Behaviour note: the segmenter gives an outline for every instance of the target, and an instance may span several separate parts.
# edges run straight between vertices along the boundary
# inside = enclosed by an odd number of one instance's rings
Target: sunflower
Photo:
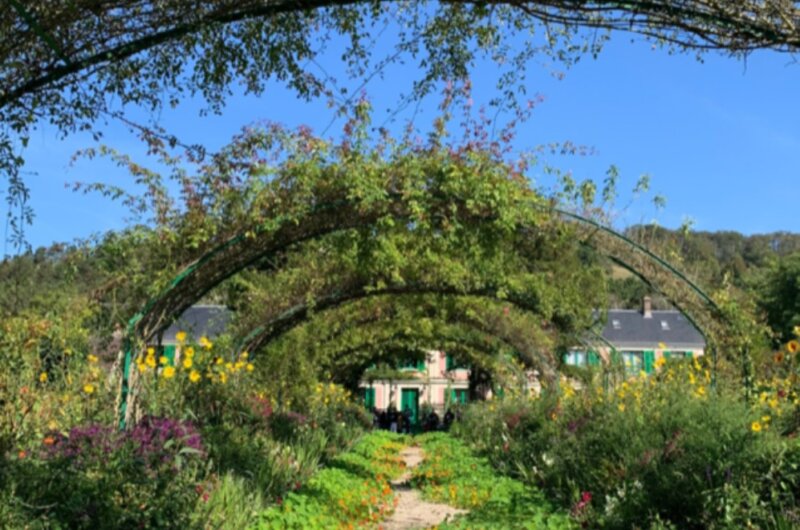
[[[800,349],[800,343],[796,340],[792,340],[787,343],[787,350],[791,353],[797,353]]]

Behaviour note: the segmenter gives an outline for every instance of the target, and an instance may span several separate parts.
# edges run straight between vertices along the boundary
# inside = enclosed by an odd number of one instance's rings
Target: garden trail
[[[419,464],[424,458],[424,453],[420,447],[407,447],[400,453],[407,466],[406,474],[391,482],[397,502],[394,513],[387,519],[380,524],[379,528],[383,530],[408,530],[434,527],[459,514],[467,512],[445,504],[430,503],[422,499],[419,491],[410,486],[411,470]]]

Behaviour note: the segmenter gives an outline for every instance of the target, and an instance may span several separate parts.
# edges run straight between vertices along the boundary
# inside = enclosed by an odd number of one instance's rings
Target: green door
[[[402,389],[401,394],[401,411],[403,412],[409,410],[411,414],[411,424],[416,426],[418,422],[419,402],[419,391],[416,389]]]

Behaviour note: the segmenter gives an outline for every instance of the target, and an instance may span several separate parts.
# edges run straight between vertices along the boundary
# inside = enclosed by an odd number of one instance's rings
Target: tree
[[[23,161],[17,149],[25,146],[31,129],[39,120],[51,122],[65,134],[78,129],[93,129],[97,119],[116,115],[112,102],[156,108],[176,104],[187,95],[201,93],[213,110],[220,110],[234,82],[242,82],[250,93],[263,93],[267,79],[279,78],[305,98],[326,94],[346,105],[353,100],[349,93],[334,94],[334,81],[313,73],[314,60],[332,37],[341,36],[349,43],[342,57],[351,76],[368,78],[388,64],[409,57],[417,60],[422,72],[411,88],[410,98],[422,97],[443,80],[464,80],[478,57],[489,57],[500,67],[498,102],[515,102],[514,94],[524,90],[525,66],[532,56],[543,53],[568,64],[585,53],[597,54],[609,31],[635,32],[676,48],[723,51],[738,56],[760,48],[792,53],[800,48],[800,9],[795,1],[780,0],[727,2],[718,0],[667,0],[620,2],[605,0],[486,1],[394,2],[375,0],[157,0],[57,0],[35,3],[10,0],[0,16],[0,114],[0,169],[10,183],[9,205],[16,219],[15,234],[21,236],[22,225],[32,218],[26,204],[28,191],[18,173]],[[385,29],[396,31],[395,49],[382,59],[372,56],[376,39],[386,40]]]
[[[757,282],[757,289],[758,305],[766,314],[767,322],[777,335],[778,341],[787,341],[794,337],[793,329],[800,324],[800,253],[796,253],[774,261]]]

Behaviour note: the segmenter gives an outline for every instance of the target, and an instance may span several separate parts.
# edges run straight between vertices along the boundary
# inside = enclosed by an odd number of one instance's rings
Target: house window
[[[668,360],[679,360],[687,358],[692,358],[694,352],[690,351],[663,351],[663,357]]]
[[[448,371],[460,369],[468,369],[468,365],[454,358],[448,354],[446,357],[446,370]]]
[[[643,369],[643,352],[623,351],[621,354],[625,369],[626,375],[638,375]]]
[[[421,360],[405,359],[399,364],[399,369],[404,370],[408,370],[425,371],[425,361]]]
[[[564,354],[563,360],[564,364],[574,366],[596,366],[600,365],[600,357],[598,353],[594,351],[585,352],[579,351],[571,351]]]
[[[468,389],[453,389],[451,395],[451,403],[456,404],[466,404],[469,400]]]
[[[564,354],[563,360],[565,365],[578,366],[586,366],[586,353],[579,351],[571,351]]]

